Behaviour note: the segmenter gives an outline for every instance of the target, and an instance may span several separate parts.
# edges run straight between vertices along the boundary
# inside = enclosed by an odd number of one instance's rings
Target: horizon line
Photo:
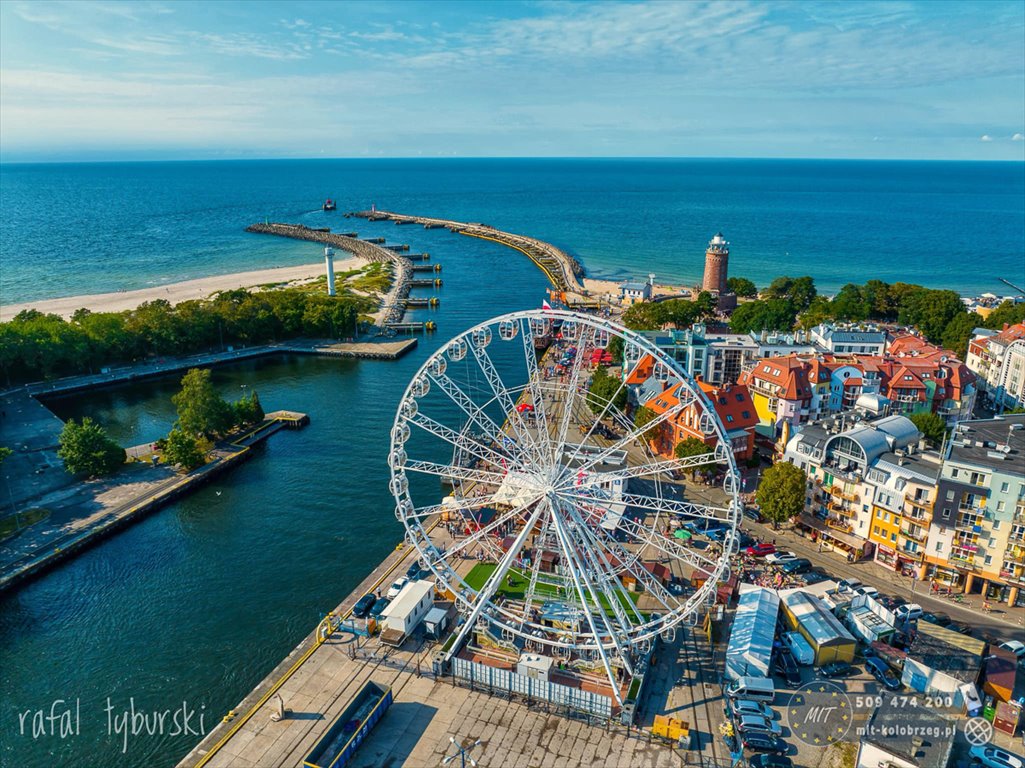
[[[746,156],[628,155],[536,155],[532,156],[520,155],[426,156],[418,155],[396,156],[335,156],[331,157],[299,156],[216,157],[138,158],[6,160],[0,157],[0,166],[27,165],[78,165],[167,163],[234,162],[394,161],[472,161],[495,160],[543,161],[548,160],[601,161],[719,161],[729,160],[744,161],[805,161],[923,163],[1012,163],[1025,164],[1025,157],[1018,159],[908,158],[829,156],[809,156],[791,157],[769,156]]]

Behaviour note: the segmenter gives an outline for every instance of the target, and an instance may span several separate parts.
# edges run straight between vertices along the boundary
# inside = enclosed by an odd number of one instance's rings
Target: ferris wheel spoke
[[[526,364],[527,376],[527,389],[530,393],[533,403],[536,433],[540,444],[543,435],[547,441],[549,433],[547,414],[548,406],[545,401],[544,392],[541,383],[541,377],[534,345],[534,338],[529,320],[524,319],[520,322],[521,328],[520,336]],[[556,456],[552,455],[550,459],[555,460]]]
[[[570,574],[581,603],[581,606],[594,639],[594,644],[610,681],[613,693],[617,703],[621,706],[623,702],[616,680],[616,676],[612,668],[595,619],[596,614],[601,617],[603,623],[607,628],[608,634],[616,647],[621,659],[628,665],[629,654],[622,646],[616,634],[608,624],[608,619],[602,610],[600,601],[589,581],[586,571],[579,562],[575,551],[569,544],[567,535],[563,529],[565,525],[553,511],[552,517],[564,554],[571,563]],[[589,609],[583,583],[586,583],[593,600],[594,610]]]
[[[678,459],[658,458],[654,461],[646,464],[631,466],[618,470],[603,471],[600,475],[603,481],[608,480],[642,478],[651,476],[656,478],[676,471],[683,470],[713,462],[716,460],[714,453],[710,453]],[[569,487],[577,481],[574,478],[560,487]]]
[[[454,507],[452,503],[446,504],[439,504],[417,507],[408,512],[403,513],[404,519],[421,521],[446,510],[450,510]],[[455,507],[460,510],[475,509],[492,505],[494,496],[490,495],[475,498],[465,497],[457,499]]]
[[[461,387],[446,374],[428,373],[429,378],[438,384],[439,388],[460,408],[470,421],[475,424],[494,442],[499,445],[504,445],[507,437],[499,426]]]
[[[524,451],[530,454],[531,459],[541,465],[545,464],[545,458],[541,452],[540,447],[532,437],[529,430],[498,371],[485,348],[478,348],[477,344],[470,343],[470,349],[487,381],[489,386],[506,415],[506,423],[511,427]]]
[[[608,578],[600,580],[611,608],[625,631],[638,624],[643,624],[644,620],[622,581],[615,572],[612,562],[606,555],[606,548],[596,537],[592,528],[582,519],[574,505],[568,503],[564,508],[574,521],[574,525],[569,527],[571,533],[575,532],[583,550],[589,553],[590,560],[596,565],[596,573],[605,574]],[[624,605],[629,607],[637,622],[631,621],[624,610]],[[616,560],[625,566],[617,555]],[[622,601],[618,598],[619,594],[623,597]]]
[[[495,593],[520,553],[531,531],[546,509],[548,504],[543,501],[536,506],[511,546],[499,563],[486,582],[477,593],[473,607],[470,613],[452,645],[449,657],[460,648],[467,635],[473,628],[480,615],[489,604]]]
[[[592,423],[578,444],[577,448],[572,455],[568,457],[568,461],[574,461],[578,459],[580,454],[588,440],[592,438],[594,431],[609,412],[610,408],[625,388],[627,376],[623,375],[620,383],[612,397],[606,401],[600,413],[596,415]],[[585,400],[590,408],[590,402]],[[595,399],[600,399],[595,396]]]
[[[519,465],[518,460],[511,454],[493,449],[464,433],[452,429],[421,413],[417,413],[413,416],[407,418],[405,423],[410,423],[452,445],[456,448],[464,450],[481,460],[494,465],[509,464]]]
[[[562,417],[558,429],[555,446],[558,461],[558,453],[566,443],[569,425],[572,419],[574,406],[577,402],[579,382],[586,350],[590,343],[594,341],[595,330],[586,326],[581,332],[568,384],[564,396]]]
[[[585,461],[580,468],[582,472],[586,471],[606,460],[610,456],[619,451],[627,450],[634,440],[643,437],[644,433],[659,426],[675,416],[695,402],[696,398],[688,392],[687,394],[682,396],[677,404],[664,411],[642,427],[634,427],[628,430],[627,434],[597,455]]]
[[[446,550],[446,557],[468,551],[472,546],[523,514],[531,505],[537,502],[539,497],[535,498],[497,516],[494,520],[479,528]]]
[[[407,471],[429,474],[452,480],[469,481],[487,485],[491,484],[500,485],[505,481],[507,474],[494,472],[472,468],[459,467],[431,462],[410,460],[402,467]]]
[[[706,571],[709,567],[716,568],[717,562],[709,559],[693,550],[677,544],[672,540],[658,534],[654,531],[624,518],[623,527],[632,533],[635,540],[656,549],[670,558],[683,560]]]

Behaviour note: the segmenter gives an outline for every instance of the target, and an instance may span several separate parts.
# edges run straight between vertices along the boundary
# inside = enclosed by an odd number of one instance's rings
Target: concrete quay
[[[183,475],[171,474],[166,480],[146,487],[139,495],[93,514],[84,524],[70,523],[59,529],[45,528],[38,530],[28,529],[0,548],[0,592],[15,586],[37,576],[99,540],[163,507],[251,457],[253,447],[282,429],[300,429],[310,421],[307,415],[289,411],[278,411],[266,415],[262,423],[243,434],[214,446],[212,461]]]
[[[379,210],[346,213],[346,215],[376,221],[390,220],[400,224],[419,224],[429,229],[443,227],[460,234],[493,241],[519,251],[530,258],[545,274],[554,286],[561,291],[582,292],[583,286],[579,279],[583,274],[583,268],[573,257],[550,243],[534,238],[502,231],[485,224],[460,222],[451,220],[409,215]]]
[[[700,755],[680,752],[650,738],[646,732],[621,726],[597,725],[551,713],[545,706],[507,700],[436,678],[430,664],[439,646],[414,638],[398,649],[387,648],[374,639],[357,639],[338,630],[326,634],[318,628],[301,643],[179,763],[179,768],[244,768],[301,766],[306,755],[367,679],[393,688],[394,704],[356,753],[350,765],[365,768],[438,765],[452,751],[450,740],[483,740],[471,756],[481,765],[521,766],[527,768],[611,766],[625,768],[644,766],[660,768],[699,764]],[[359,596],[382,588],[408,568],[416,551],[399,546],[342,603],[334,613],[345,620]],[[280,695],[290,714],[276,723],[271,718],[275,695]]]

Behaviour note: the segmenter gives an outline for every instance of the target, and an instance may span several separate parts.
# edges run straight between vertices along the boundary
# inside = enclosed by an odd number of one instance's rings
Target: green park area
[[[515,600],[523,600],[529,584],[529,576],[515,569],[509,569],[497,591],[498,595]],[[477,592],[482,588],[497,568],[495,563],[479,563],[470,570],[465,579],[466,583]],[[535,589],[535,602],[543,600],[580,602],[575,594],[571,596],[566,594],[566,590],[546,583],[538,583]],[[627,611],[646,618],[643,614],[637,611],[636,603],[640,595],[634,592],[627,592],[629,599],[618,590],[615,595],[623,608]],[[607,597],[601,594],[598,602],[606,614],[611,614],[611,609]]]

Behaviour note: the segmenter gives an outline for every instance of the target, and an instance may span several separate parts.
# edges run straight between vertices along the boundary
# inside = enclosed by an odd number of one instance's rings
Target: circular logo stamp
[[[966,738],[971,745],[978,746],[987,744],[991,741],[993,734],[993,727],[990,722],[980,717],[975,717],[966,720],[963,726]]]
[[[786,710],[787,720],[793,735],[810,746],[827,747],[833,743],[843,740],[851,726],[853,709],[851,701],[844,690],[836,684],[828,681],[815,681],[803,685],[792,695]]]

